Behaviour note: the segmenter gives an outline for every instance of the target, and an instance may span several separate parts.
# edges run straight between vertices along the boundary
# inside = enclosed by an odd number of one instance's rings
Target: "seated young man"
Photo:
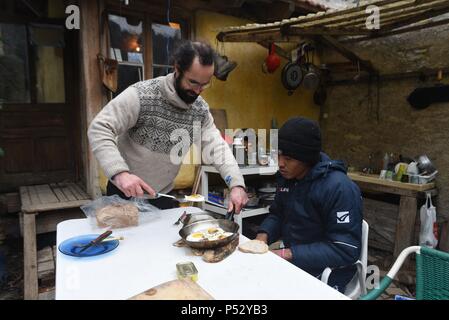
[[[278,132],[279,160],[278,184],[275,200],[270,208],[270,212],[259,228],[256,239],[270,244],[281,239],[286,249],[272,251],[314,276],[319,277],[327,266],[333,269],[328,284],[343,293],[346,285],[353,277],[356,271],[354,263],[358,260],[361,250],[362,218],[362,199],[358,186],[347,177],[344,164],[340,161],[332,160],[321,151],[321,134],[318,126],[314,121],[297,117],[288,120]]]

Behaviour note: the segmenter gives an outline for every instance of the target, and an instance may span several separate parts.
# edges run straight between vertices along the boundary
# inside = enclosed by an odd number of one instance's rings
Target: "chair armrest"
[[[322,273],[321,278],[320,280],[325,283],[327,284],[329,279],[329,277],[333,270],[331,268],[327,267],[327,269],[326,267]]]
[[[365,295],[367,293],[366,286],[366,271],[363,264],[359,259],[355,264],[356,264],[357,270],[357,274],[361,291],[361,295]]]
[[[375,300],[384,292],[386,288],[388,288],[392,281],[392,279],[387,276],[385,276],[381,281],[379,285],[379,288],[376,288],[371,291],[367,294],[365,295],[360,297],[359,300]]]

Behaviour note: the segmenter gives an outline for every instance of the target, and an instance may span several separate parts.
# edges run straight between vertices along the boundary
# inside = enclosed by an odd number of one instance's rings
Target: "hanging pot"
[[[280,57],[276,54],[275,49],[275,45],[273,42],[270,47],[270,49],[269,54],[265,60],[265,62],[266,68],[269,73],[273,73],[280,65]]]
[[[284,67],[282,71],[281,78],[283,86],[289,91],[289,94],[292,94],[293,91],[297,89],[303,80],[303,71],[300,66],[300,65],[296,63],[288,62]]]
[[[313,91],[317,89],[320,83],[320,79],[319,70],[311,63],[306,63],[305,65],[304,63],[305,73],[304,71],[303,86],[308,90],[309,90]]]

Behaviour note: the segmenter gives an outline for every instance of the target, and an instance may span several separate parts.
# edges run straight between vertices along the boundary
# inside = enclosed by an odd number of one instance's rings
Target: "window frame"
[[[150,10],[155,8],[148,7],[140,11],[140,8],[130,6],[130,8],[126,8],[112,4],[108,4],[103,11],[103,16],[107,20],[109,14],[121,16],[129,16],[141,19],[143,20],[143,39],[144,53],[143,76],[144,80],[153,78],[153,67],[166,67],[165,65],[153,64],[153,50],[152,27],[153,23],[168,25],[165,14],[160,7],[156,10]],[[184,14],[179,14],[179,11],[173,10],[170,15],[170,21],[180,24],[182,39],[190,39],[193,22],[191,15]],[[113,57],[109,57],[110,53],[109,33],[108,31],[106,45],[108,46],[107,51],[108,57],[113,59]],[[139,65],[141,64],[133,63],[133,65]],[[170,68],[174,66],[166,66]]]

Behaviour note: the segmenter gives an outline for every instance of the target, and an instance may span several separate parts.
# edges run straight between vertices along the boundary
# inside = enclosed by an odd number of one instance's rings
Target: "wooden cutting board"
[[[211,300],[215,299],[196,283],[192,281],[188,280],[175,280],[166,282],[159,285],[130,298],[129,300]]]

